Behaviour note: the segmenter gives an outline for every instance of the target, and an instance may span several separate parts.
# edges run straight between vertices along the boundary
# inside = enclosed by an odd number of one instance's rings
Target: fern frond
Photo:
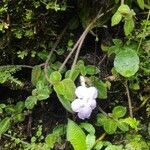
[[[7,81],[9,81],[18,85],[22,86],[22,82],[17,79],[16,79],[11,75],[13,74],[20,70],[21,70],[21,66],[19,65],[7,65],[3,66],[0,66],[0,84],[2,84],[6,82]]]

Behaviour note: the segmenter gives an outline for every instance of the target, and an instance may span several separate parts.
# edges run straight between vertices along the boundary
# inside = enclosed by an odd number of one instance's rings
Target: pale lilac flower
[[[84,86],[80,86],[76,89],[75,93],[77,97],[78,98],[74,100],[71,105],[73,111],[78,113],[78,117],[81,119],[89,118],[92,112],[92,111],[96,106],[96,102],[95,98],[96,99],[98,95],[97,89],[94,87],[89,87],[89,88]]]

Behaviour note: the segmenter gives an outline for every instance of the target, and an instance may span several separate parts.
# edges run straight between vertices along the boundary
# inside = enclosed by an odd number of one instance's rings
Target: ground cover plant
[[[27,0],[2,0],[0,3],[0,95],[0,149],[5,150],[9,149],[28,150],[134,150],[150,150],[150,0],[76,0]]]

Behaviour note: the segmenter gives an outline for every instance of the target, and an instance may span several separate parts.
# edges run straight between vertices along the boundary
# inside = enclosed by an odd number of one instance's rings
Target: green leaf
[[[78,76],[80,72],[79,69],[77,69],[75,68],[72,73],[71,77],[72,81],[75,81]],[[69,78],[70,72],[72,71],[68,70],[65,75],[65,78]]]
[[[106,83],[102,82],[104,81],[98,80],[94,80],[93,83],[94,81],[94,86],[97,88],[98,92],[98,97],[101,99],[106,99],[107,97],[107,87]]]
[[[3,109],[7,106],[4,104],[0,104],[0,114],[3,113]]]
[[[68,119],[67,132],[67,140],[70,141],[70,142],[72,145],[74,149],[75,150],[87,150],[86,143],[86,136],[82,129],[74,122],[72,120]]]
[[[59,100],[63,106],[68,112],[73,113],[71,106],[70,101],[66,99],[61,95],[57,94],[57,96],[59,99]]]
[[[118,8],[118,12],[122,14],[123,15],[131,14],[129,13],[131,12],[129,6],[124,4],[123,4]]]
[[[123,150],[123,146],[121,145],[110,145],[106,148],[104,149],[106,150]]]
[[[129,117],[125,119],[124,118],[123,122],[127,123],[130,127],[136,130],[138,129],[139,121],[138,121],[134,118]]]
[[[36,105],[37,101],[37,98],[34,96],[30,96],[26,99],[25,103],[25,107],[28,109],[34,109],[32,108]]]
[[[18,113],[20,114],[16,114],[13,118],[14,122],[20,122],[24,121],[25,117],[26,116],[22,113]]]
[[[124,27],[124,31],[126,36],[128,36],[133,30],[135,26],[133,18],[132,17],[130,18],[125,20]]]
[[[79,70],[81,74],[81,75],[85,76],[86,74],[86,68],[84,64],[84,61],[83,60],[79,60],[76,65],[76,66]]]
[[[41,90],[45,88],[45,85],[43,81],[41,80],[39,80],[36,85],[36,89],[39,90]]]
[[[95,140],[96,138],[94,134],[88,134],[86,137],[86,142],[87,150],[91,150],[95,143]]]
[[[118,39],[113,39],[113,44],[114,42],[115,46],[122,47],[123,43],[122,40]]]
[[[75,91],[76,87],[74,83],[71,79],[65,79],[60,82],[54,85],[54,90],[55,90],[57,94],[62,95],[63,95],[65,99],[72,101],[74,100],[75,96]]]
[[[117,123],[118,128],[124,132],[128,131],[129,129],[129,127],[127,123],[123,122],[123,119],[120,119]]]
[[[95,134],[95,129],[92,124],[88,123],[82,123],[81,122],[80,127],[85,129],[88,133],[93,134]]]
[[[130,83],[130,87],[129,85],[130,89],[135,90],[135,91],[140,89],[140,87],[139,83]]]
[[[85,76],[86,74],[86,66],[85,68],[84,64],[79,64],[79,68],[81,75]]]
[[[56,84],[55,83],[54,88],[55,92],[59,95],[63,95],[64,93],[65,88],[63,83],[61,82],[60,82]]]
[[[111,26],[115,26],[115,25],[119,24],[122,18],[122,17],[121,13],[117,11],[112,17],[111,20]]]
[[[23,101],[19,101],[19,103],[18,101],[15,107],[15,113],[21,113],[25,106],[24,107],[24,102]]]
[[[63,90],[63,94],[64,98],[69,99],[67,100],[73,101],[75,97],[75,93],[76,87],[74,83],[71,79],[65,79],[61,81],[64,87]]]
[[[45,89],[41,89],[37,91],[37,96],[36,96],[38,100],[44,100],[48,98],[50,94],[50,91],[48,87],[43,88]]]
[[[114,66],[117,72],[121,74],[122,76],[127,77],[133,76],[138,70],[139,68],[139,58],[136,52],[131,49],[126,49],[126,50],[119,52],[116,56],[114,62]]]
[[[107,97],[107,84],[97,78],[98,77],[91,76],[90,79],[94,86],[97,88],[98,92],[98,98],[102,99],[106,99]]]
[[[96,146],[94,146],[94,150],[101,150],[104,145],[103,141],[98,141],[96,144]]]
[[[6,106],[5,111],[9,114],[14,114],[16,111],[16,107],[15,109],[14,105],[7,105],[7,108]]]
[[[0,136],[4,133],[10,128],[11,122],[11,118],[7,117],[5,118],[2,120],[1,119],[0,126]]]
[[[120,106],[116,106],[112,111],[113,116],[117,118],[125,117],[123,116],[125,115],[127,111],[126,107]]]
[[[65,130],[64,126],[60,125],[57,125],[53,130],[53,132],[46,137],[45,140],[45,141],[47,145],[48,148],[49,146],[49,150],[51,148],[54,148],[55,143],[60,141],[60,138],[63,134],[64,136],[64,128]]]
[[[52,149],[53,148],[55,143],[57,142],[58,138],[56,135],[52,133],[53,134],[50,134],[46,137],[45,141],[48,146],[48,147]]]
[[[145,5],[144,0],[137,0],[137,2],[139,6],[143,11],[144,9],[144,3]]]
[[[107,121],[106,120],[104,125],[103,123],[104,129],[108,134],[114,134],[116,132],[117,128],[117,122],[110,118],[108,118]]]
[[[1,103],[0,106],[0,108],[5,108],[7,106],[5,104]]]
[[[41,59],[45,61],[46,61],[47,57],[49,53],[48,51],[44,50],[42,51],[37,53],[37,56]],[[50,61],[51,63],[55,61],[56,57],[54,53],[53,53],[51,58]],[[45,48],[47,47],[42,47]]]
[[[91,75],[98,74],[100,71],[98,68],[92,65],[88,65],[87,67],[86,65],[85,71],[86,69],[86,74]]]
[[[62,77],[60,73],[61,72],[55,71],[51,73],[49,79],[52,84],[55,84],[61,81]]]
[[[97,115],[97,121],[98,125],[105,125],[107,121],[108,117],[105,115],[101,113]]]

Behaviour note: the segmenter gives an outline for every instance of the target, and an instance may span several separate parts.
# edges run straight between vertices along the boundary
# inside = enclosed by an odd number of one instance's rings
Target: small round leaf
[[[121,106],[117,106],[113,109],[112,113],[114,117],[119,118],[124,117],[124,115],[125,115],[127,111],[126,107]]]
[[[104,126],[104,130],[109,134],[114,134],[116,132],[117,128],[117,122],[110,118],[109,119],[108,117],[107,122],[104,122],[106,123],[102,126]]]
[[[62,77],[60,73],[61,72],[55,71],[50,74],[50,78],[49,78],[51,83],[54,84],[55,84],[61,81]]]
[[[34,109],[32,108],[36,105],[37,101],[37,98],[34,96],[30,96],[26,99],[25,103],[25,107],[28,109]]]
[[[127,77],[133,76],[138,70],[139,68],[139,58],[136,52],[131,49],[127,49],[127,50],[122,51],[117,54],[114,61],[114,66],[117,72],[121,74],[122,76]]]

